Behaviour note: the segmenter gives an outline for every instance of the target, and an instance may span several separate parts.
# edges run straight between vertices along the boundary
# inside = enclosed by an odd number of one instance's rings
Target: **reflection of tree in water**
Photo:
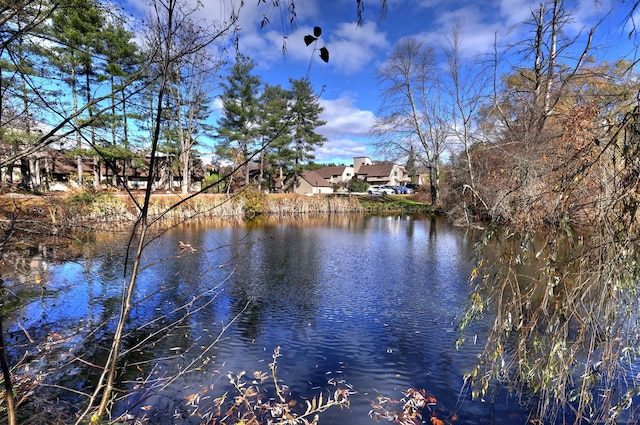
[[[240,322],[243,329],[243,334],[246,338],[253,339],[260,335],[268,322],[264,316],[269,314],[264,309],[288,309],[294,305],[298,311],[303,313],[303,317],[298,318],[301,322],[310,321],[315,315],[316,296],[314,288],[318,285],[317,279],[322,267],[322,245],[316,236],[315,226],[308,227],[304,224],[294,225],[266,225],[261,231],[245,234],[241,232],[235,236],[237,241],[231,245],[245,250],[247,242],[251,240],[250,250],[242,258],[242,262],[234,273],[233,283],[229,288],[235,301],[232,308],[234,315],[245,307],[247,301],[251,301]]]
[[[7,280],[6,295],[15,305],[12,309],[17,315],[5,315],[11,327],[8,331],[12,359],[16,364],[17,381],[31,373],[37,373],[42,384],[55,384],[45,392],[55,399],[72,403],[79,402],[78,394],[63,387],[79,391],[91,389],[100,371],[94,365],[104,364],[109,343],[115,327],[115,319],[121,307],[124,250],[127,240],[120,235],[102,237],[97,233],[75,247],[42,244],[25,252],[12,251],[12,261],[5,264],[12,266],[15,280]],[[120,376],[122,388],[132,388],[131,384],[162,362],[165,366],[162,377],[167,380],[178,372],[171,359],[183,356],[195,358],[203,351],[200,344],[208,344],[218,336],[221,326],[215,319],[207,320],[206,307],[218,294],[218,286],[230,271],[230,267],[222,263],[217,252],[223,248],[214,244],[204,245],[202,228],[192,232],[183,232],[173,238],[167,234],[148,250],[147,268],[142,271],[140,281],[140,295],[135,301],[131,322],[124,337],[123,356],[127,365]],[[177,239],[189,240],[196,249],[181,253]],[[158,352],[169,353],[158,361]],[[172,346],[181,349],[171,351]],[[10,307],[6,301],[3,308]],[[61,258],[69,261],[60,263]]]

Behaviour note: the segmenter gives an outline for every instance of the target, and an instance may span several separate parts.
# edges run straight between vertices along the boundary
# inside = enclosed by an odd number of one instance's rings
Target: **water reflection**
[[[140,385],[142,376],[176,377],[174,381],[164,380],[162,390],[138,392],[118,405],[116,411],[148,416],[152,423],[176,423],[174,416],[179,411],[185,424],[200,423],[186,402],[188,395],[211,386],[214,398],[231,389],[223,375],[228,372],[266,370],[273,351],[279,345],[283,356],[279,362],[279,378],[288,385],[293,393],[307,398],[326,387],[330,377],[344,379],[358,391],[349,410],[330,411],[321,417],[321,424],[375,424],[367,415],[371,401],[380,393],[398,399],[405,388],[425,388],[439,398],[439,404],[458,415],[460,424],[525,423],[518,406],[499,399],[473,403],[466,393],[460,393],[463,374],[471,369],[479,348],[469,347],[460,352],[453,351],[456,336],[454,316],[467,299],[469,264],[476,235],[448,227],[445,223],[426,217],[398,216],[388,217],[359,215],[303,218],[292,220],[271,219],[245,226],[223,226],[201,222],[173,228],[152,243],[144,256],[147,266],[141,276],[127,344],[128,348],[136,347],[125,360],[128,365],[121,384],[131,389]],[[30,320],[21,324],[15,315],[10,331],[14,344],[25,343],[21,325],[32,329],[43,325],[42,317],[48,316],[47,329],[37,335],[42,339],[59,324],[82,323],[84,343],[76,348],[77,354],[109,335],[118,306],[123,266],[121,251],[113,249],[110,255],[89,256],[81,260],[51,266],[46,285],[58,292],[25,304],[18,314]],[[209,351],[222,326],[230,325],[222,341]],[[104,353],[97,349],[85,359],[98,363]],[[189,373],[177,376],[188,364],[193,366]],[[74,388],[90,388],[90,382],[84,382]],[[125,246],[123,238],[113,246]],[[146,338],[161,330],[151,341]]]

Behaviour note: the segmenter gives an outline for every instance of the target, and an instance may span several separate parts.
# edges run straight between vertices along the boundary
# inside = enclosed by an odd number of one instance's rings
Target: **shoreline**
[[[271,216],[293,216],[305,214],[362,213],[396,213],[441,214],[441,212],[425,202],[421,202],[411,195],[381,196],[372,196],[364,194],[322,194],[308,195],[286,194],[263,194],[247,192],[234,195],[216,194],[199,194],[195,196],[172,193],[161,193],[152,195],[149,207],[149,217],[153,220],[185,220],[199,217],[216,218],[251,219],[262,215]],[[0,195],[0,222],[23,221],[36,221],[53,225],[71,225],[109,223],[125,224],[134,222],[138,217],[139,206],[144,201],[144,195],[136,194],[132,197],[127,194],[108,191],[87,192],[67,194],[50,193],[41,195],[14,194]]]

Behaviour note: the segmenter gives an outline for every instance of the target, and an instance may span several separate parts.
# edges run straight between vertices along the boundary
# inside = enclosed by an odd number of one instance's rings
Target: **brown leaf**
[[[444,425],[444,422],[441,420],[435,417],[431,417],[431,419],[430,420],[432,425]]]

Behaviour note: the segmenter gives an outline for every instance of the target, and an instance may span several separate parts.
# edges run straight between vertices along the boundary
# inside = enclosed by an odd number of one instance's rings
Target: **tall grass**
[[[266,218],[281,217],[289,217],[372,212],[385,212],[424,213],[433,212],[427,204],[418,203],[407,199],[394,199],[390,196],[385,199],[372,199],[366,196],[348,195],[315,195],[311,196],[292,194],[257,194],[252,192],[246,195],[203,194],[187,199],[179,194],[158,194],[152,196],[149,208],[149,219],[174,223],[187,221],[191,219],[210,219],[226,221],[234,221],[261,216]],[[137,205],[144,201],[142,195],[132,198],[124,194],[109,192],[80,192],[75,194],[0,200],[0,220],[8,221],[15,211],[20,210],[21,227],[31,227],[36,224],[43,228],[37,231],[43,234],[55,235],[77,226],[106,227],[111,229],[129,224],[137,219]]]
[[[180,195],[172,194],[168,195],[157,195],[152,198],[149,210],[150,219],[185,220],[193,218],[243,218],[247,216],[253,216],[257,213],[265,215],[286,216],[292,216],[300,214],[321,214],[363,212],[363,208],[356,197],[323,195],[310,196],[298,195],[263,195],[260,201],[260,208],[256,212],[256,205],[258,201],[254,197],[232,196],[221,194],[203,194],[192,198],[176,207],[172,207],[182,199]],[[120,195],[93,198],[90,205],[76,211],[76,220],[82,221],[113,222],[129,222],[135,219],[135,205],[133,199]],[[143,202],[140,196],[137,202]]]
[[[266,214],[284,216],[302,214],[339,213],[363,212],[364,209],[356,197],[342,195],[338,196],[326,195],[305,196],[301,195],[270,195],[265,210]]]

